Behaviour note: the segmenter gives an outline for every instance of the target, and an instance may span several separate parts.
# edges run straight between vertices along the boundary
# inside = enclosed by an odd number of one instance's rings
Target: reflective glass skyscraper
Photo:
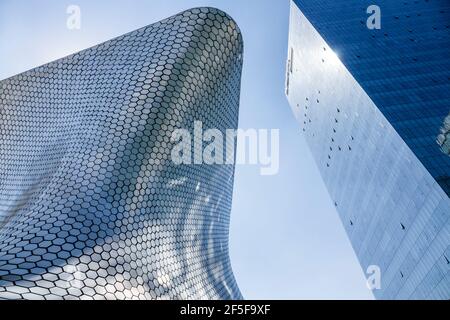
[[[18,299],[238,299],[242,297],[234,279],[228,255],[228,231],[234,175],[234,165],[175,164],[170,157],[173,146],[172,133],[177,129],[188,129],[192,133],[195,121],[202,121],[204,128],[214,128],[224,133],[226,129],[237,128],[243,47],[241,34],[235,22],[223,12],[210,8],[196,8],[77,53],[4,80],[0,81],[0,298]]]
[[[380,270],[381,284],[372,290],[378,299],[450,299],[450,157],[442,150],[442,126],[450,108],[450,3],[444,0],[392,1],[376,1],[346,0],[338,1],[296,0],[291,3],[289,43],[286,76],[286,93],[292,109],[299,122],[354,249],[364,270]],[[366,21],[373,12],[369,7],[375,4],[381,9],[381,29],[370,29]]]

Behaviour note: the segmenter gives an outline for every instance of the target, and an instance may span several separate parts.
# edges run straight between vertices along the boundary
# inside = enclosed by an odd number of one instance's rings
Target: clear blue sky
[[[230,248],[232,265],[239,285],[246,299],[372,299],[372,293],[366,288],[364,274],[358,263],[302,135],[299,125],[295,121],[284,95],[284,72],[287,47],[289,8],[289,0],[218,0],[206,1],[184,0],[22,0],[0,0],[0,80],[152,23],[192,7],[211,6],[224,10],[236,20],[243,33],[245,48],[239,128],[280,128],[280,170],[277,176],[261,176],[257,167],[238,165],[236,171],[230,234]],[[71,4],[80,5],[82,17],[81,30],[67,30],[66,25],[66,7]]]

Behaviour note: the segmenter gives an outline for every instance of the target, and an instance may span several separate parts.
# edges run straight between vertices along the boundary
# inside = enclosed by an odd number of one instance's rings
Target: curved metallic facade
[[[234,21],[223,12],[210,8],[196,8],[72,55],[4,80],[0,84],[0,298],[35,299],[153,299],[158,298],[181,299],[242,299],[231,269],[228,252],[228,232],[234,173],[234,165],[175,165],[170,158],[173,143],[169,137],[177,127],[193,130],[194,120],[202,121],[205,128],[216,128],[222,131],[237,127],[243,44],[240,32]]]

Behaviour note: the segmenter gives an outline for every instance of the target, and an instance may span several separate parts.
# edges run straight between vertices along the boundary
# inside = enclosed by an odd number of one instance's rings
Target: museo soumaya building
[[[373,288],[374,297],[382,299],[450,299],[450,158],[446,149],[448,134],[448,120],[444,120],[450,111],[450,2],[442,0],[432,1],[375,1],[347,0],[337,1],[309,0],[294,0],[291,4],[288,56],[286,75],[286,96],[302,130],[363,270],[378,270],[381,282]]]
[[[243,50],[242,36],[236,24],[227,14],[213,8],[196,8],[182,13],[61,59],[1,81],[0,90],[0,299],[242,299],[231,268],[228,249],[228,234],[235,165],[177,165],[171,160],[172,132],[178,128],[193,130],[195,120],[224,133],[226,129],[237,127]]]

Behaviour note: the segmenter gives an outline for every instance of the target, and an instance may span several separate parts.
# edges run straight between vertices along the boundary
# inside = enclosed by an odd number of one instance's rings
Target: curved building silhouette
[[[228,233],[234,174],[234,165],[175,165],[171,160],[171,133],[178,128],[193,130],[194,121],[202,121],[204,128],[228,129],[237,127],[243,47],[241,34],[235,22],[223,12],[210,8],[196,8],[0,82],[0,298],[17,299],[237,299],[242,298],[231,269],[228,251]]]

